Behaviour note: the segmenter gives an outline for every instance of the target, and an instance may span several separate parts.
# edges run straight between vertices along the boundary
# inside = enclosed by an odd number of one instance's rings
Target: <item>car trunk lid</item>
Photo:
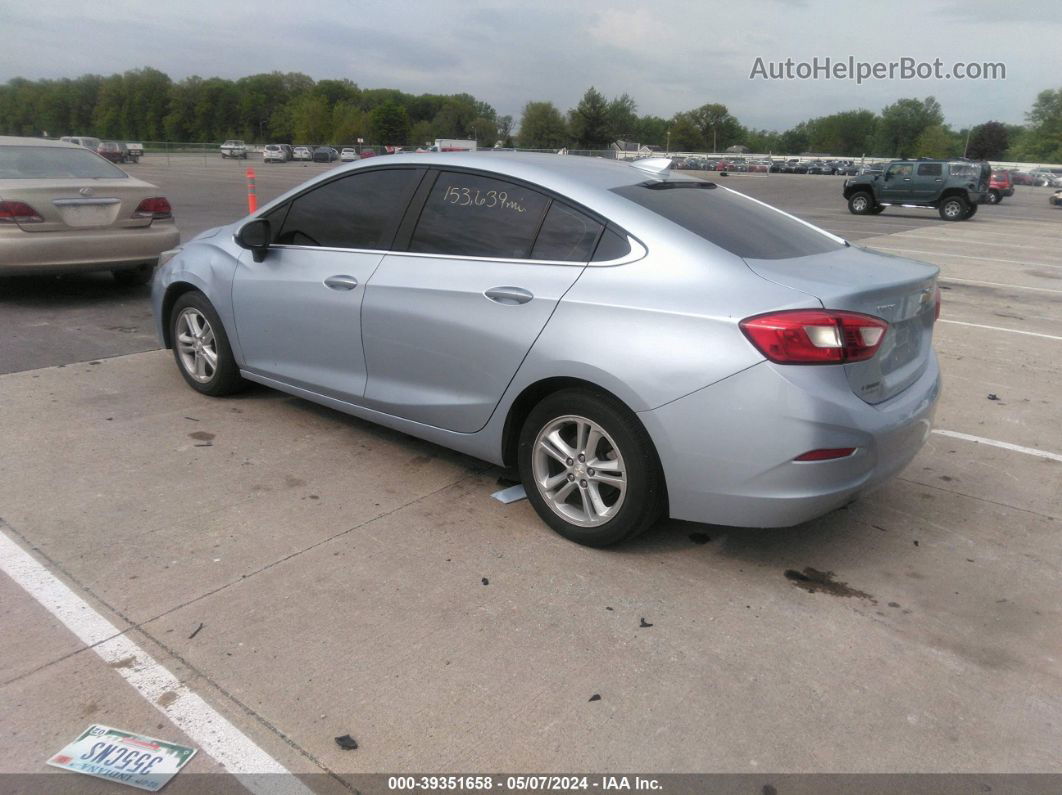
[[[13,180],[0,186],[0,200],[22,202],[33,208],[44,222],[20,223],[20,229],[36,233],[57,231],[146,227],[152,223],[152,217],[140,218],[133,216],[141,200],[159,195],[154,187],[139,180],[125,178],[121,179],[51,179]]]
[[[929,363],[935,314],[936,281],[939,269],[935,266],[861,248],[850,246],[830,253],[790,259],[766,260],[746,259],[748,266],[762,278],[801,291],[818,299],[826,309],[847,310],[882,318],[890,324],[877,355],[866,361],[843,365],[852,391],[867,403],[877,404],[897,395],[917,380]]]

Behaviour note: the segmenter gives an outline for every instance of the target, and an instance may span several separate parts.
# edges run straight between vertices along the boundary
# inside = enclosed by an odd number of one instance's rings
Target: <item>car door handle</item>
[[[352,290],[357,287],[358,283],[356,278],[348,275],[335,275],[325,279],[324,284],[331,289],[336,290]]]
[[[497,303],[505,305],[515,305],[527,303],[533,299],[533,294],[529,291],[522,288],[509,286],[500,286],[486,290],[484,294],[487,298]]]

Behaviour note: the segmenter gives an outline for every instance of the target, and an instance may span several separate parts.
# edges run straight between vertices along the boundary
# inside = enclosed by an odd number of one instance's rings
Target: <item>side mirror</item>
[[[266,255],[271,239],[271,226],[269,220],[262,218],[258,218],[247,223],[238,230],[235,239],[238,245],[251,251],[255,262],[262,262]]]

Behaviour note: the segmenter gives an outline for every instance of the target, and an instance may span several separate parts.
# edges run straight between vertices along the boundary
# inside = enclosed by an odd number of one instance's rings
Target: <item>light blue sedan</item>
[[[404,155],[360,161],[309,181],[234,224],[210,230],[163,259],[152,288],[157,331],[191,388],[218,397],[254,381],[518,471],[533,506],[546,523],[570,540],[600,547],[632,537],[666,515],[683,520],[755,527],[795,525],[839,507],[903,469],[927,439],[940,387],[939,367],[930,342],[939,307],[936,267],[867,251],[736,191],[670,172],[666,159],[624,163],[590,158],[486,152]]]

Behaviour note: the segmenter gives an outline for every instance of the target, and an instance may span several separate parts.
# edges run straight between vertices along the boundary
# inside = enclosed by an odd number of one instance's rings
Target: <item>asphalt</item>
[[[1046,192],[1028,188],[969,222],[949,224],[922,210],[892,210],[871,219],[848,215],[835,178],[789,175],[716,177],[864,245],[938,263],[946,296],[936,341],[946,382],[936,428],[1012,445],[1011,449],[935,433],[911,466],[884,488],[824,518],[785,530],[746,530],[668,521],[624,547],[603,551],[573,546],[544,528],[526,501],[504,505],[490,498],[502,473],[477,461],[261,387],[224,401],[202,398],[184,386],[168,352],[154,350],[144,297],[89,280],[25,281],[14,298],[3,289],[3,432],[0,436],[0,528],[271,755],[318,790],[356,786],[352,775],[381,772],[617,771],[1062,773],[1062,581],[1062,461],[1062,356],[1062,213],[1047,206]],[[0,773],[44,773],[44,760],[93,721],[195,744],[11,580],[0,574],[0,612],[8,641],[0,645]],[[145,159],[138,168],[171,197],[186,236],[240,215],[243,163],[168,166]],[[263,199],[313,172],[288,166],[256,166]],[[191,775],[218,770],[207,754],[198,755]],[[350,733],[359,750],[342,751],[333,738]]]

